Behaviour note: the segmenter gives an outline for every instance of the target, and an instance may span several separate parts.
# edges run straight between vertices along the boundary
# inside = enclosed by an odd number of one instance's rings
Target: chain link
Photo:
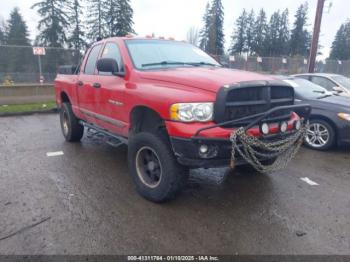
[[[236,152],[249,164],[260,173],[271,173],[278,170],[284,169],[295,156],[299,150],[302,144],[308,128],[308,124],[303,124],[301,129],[296,131],[285,138],[277,141],[268,142],[260,140],[259,138],[248,135],[243,127],[238,128],[231,134],[230,139],[232,143],[231,160],[231,168],[235,168],[236,156]],[[276,157],[276,160],[271,164],[264,165],[262,161]]]

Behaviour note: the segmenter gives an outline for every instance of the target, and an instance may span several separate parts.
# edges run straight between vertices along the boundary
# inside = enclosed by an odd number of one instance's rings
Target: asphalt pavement
[[[231,173],[229,169],[198,170],[192,171],[187,188],[176,200],[165,204],[154,204],[143,199],[136,192],[128,172],[126,157],[127,150],[125,146],[115,148],[98,140],[85,137],[81,143],[71,144],[64,141],[59,125],[58,114],[0,118],[0,254],[193,254],[350,254],[350,148],[336,149],[329,152],[318,152],[303,148],[286,170],[269,175],[262,175],[239,170]]]

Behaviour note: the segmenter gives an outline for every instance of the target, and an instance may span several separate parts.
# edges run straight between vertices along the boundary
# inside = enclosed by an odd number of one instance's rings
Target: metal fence
[[[45,48],[45,55],[33,55],[33,48],[29,46],[0,46],[0,85],[26,84],[39,83],[41,78],[43,83],[52,83],[56,76],[57,70],[59,65],[78,64],[82,56],[82,55],[78,50],[58,48]],[[42,74],[40,78],[40,66]]]
[[[57,48],[45,48],[45,55],[39,56],[33,54],[33,48],[29,46],[28,47],[18,46],[8,46],[0,45],[0,85],[28,84],[39,83],[41,78],[43,83],[52,83],[56,76],[57,70],[59,65],[75,65],[79,64],[83,54],[77,50]],[[272,74],[293,74],[306,72],[308,62],[306,58],[300,57],[244,57],[237,55],[233,56],[219,56],[215,57],[220,63],[227,67],[232,68],[258,72]],[[350,76],[350,61],[339,61],[327,60],[316,62],[316,72],[336,73]],[[40,77],[39,62],[39,58],[42,71],[42,78]]]
[[[245,57],[237,55],[235,56],[215,56],[213,57],[226,67],[250,71],[272,74],[280,74],[287,75],[294,74],[303,73],[307,72],[308,68],[308,59],[301,57]],[[342,74],[350,77],[350,60],[346,61],[332,60],[325,60],[316,61],[315,72],[324,73],[331,73]]]

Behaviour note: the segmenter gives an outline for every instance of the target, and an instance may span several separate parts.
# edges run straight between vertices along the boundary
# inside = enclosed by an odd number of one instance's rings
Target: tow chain
[[[260,140],[259,138],[248,135],[243,127],[238,128],[231,134],[230,139],[232,143],[231,160],[231,168],[234,169],[236,162],[236,152],[249,164],[256,170],[261,173],[271,173],[285,168],[294,157],[299,150],[302,144],[308,128],[308,124],[304,124],[301,128],[284,139],[270,142]],[[272,159],[276,158],[272,164],[263,164],[264,160]]]

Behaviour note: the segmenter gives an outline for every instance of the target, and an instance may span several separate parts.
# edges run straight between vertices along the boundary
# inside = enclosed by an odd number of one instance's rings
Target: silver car
[[[306,79],[316,84],[325,88],[326,90],[339,93],[339,95],[350,96],[350,78],[346,77],[342,75],[335,74],[319,73],[304,73],[306,74],[301,74],[293,75],[293,76]]]

